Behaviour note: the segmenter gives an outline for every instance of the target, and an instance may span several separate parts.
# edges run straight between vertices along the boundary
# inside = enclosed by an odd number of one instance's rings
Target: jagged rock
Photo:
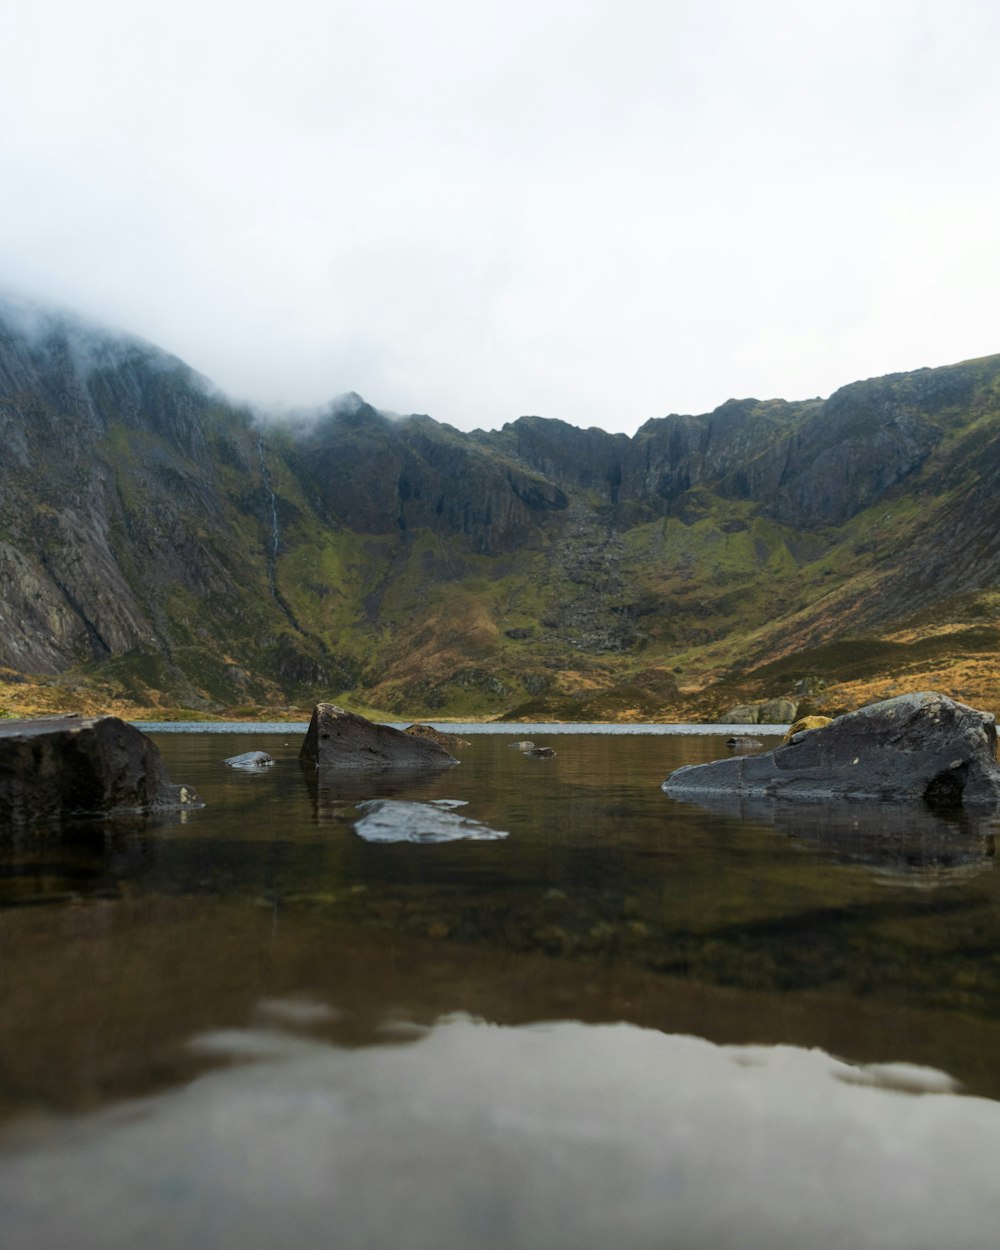
[[[194,790],[171,782],[155,744],[141,731],[115,717],[86,717],[78,715],[62,715],[25,720],[0,721],[0,828],[47,822],[60,822],[71,817],[202,806]]]
[[[997,735],[994,715],[978,711],[934,692],[900,696],[836,718],[827,725],[795,736],[790,742],[760,755],[735,757],[677,769],[661,787],[672,796],[686,798],[720,795],[808,800],[855,799],[925,801],[935,807],[962,803],[991,804],[1000,802],[1000,766],[996,763]]]
[[[467,741],[457,736],[440,731],[429,725],[416,723],[409,726],[404,732],[422,739],[436,743],[447,751],[456,750],[471,744]]]
[[[300,762],[323,769],[364,770],[421,770],[451,767],[459,762],[437,743],[389,726],[379,724],[332,704],[320,703],[314,709],[300,755]]]
[[[267,768],[273,766],[275,762],[273,758],[264,751],[249,751],[223,760],[223,764],[239,770],[250,771]]]

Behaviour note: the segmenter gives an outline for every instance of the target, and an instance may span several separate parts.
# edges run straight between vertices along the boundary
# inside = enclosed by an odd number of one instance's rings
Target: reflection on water
[[[704,808],[667,799],[659,784],[676,767],[725,755],[724,736],[557,735],[549,725],[543,740],[559,754],[539,759],[509,750],[510,734],[476,733],[458,768],[432,777],[336,778],[298,767],[299,734],[163,734],[159,741],[174,780],[194,786],[208,805],[178,821],[85,822],[61,840],[36,832],[0,839],[0,1245],[34,1247],[67,1243],[74,1221],[101,1221],[103,1247],[141,1236],[148,1245],[372,1245],[978,1246],[995,1213],[984,1174],[1000,1090],[1000,906],[992,817],[936,816],[917,808],[756,805]],[[269,752],[274,768],[239,774],[221,761],[250,748]]]
[[[806,839],[836,857],[838,861],[864,865],[900,884],[933,887],[991,870],[1000,815],[989,809],[959,807],[951,811],[933,810],[922,804],[879,804],[868,802],[843,802],[839,804],[799,803],[772,799],[712,796],[699,801],[693,806],[706,813],[742,823],[771,827],[786,836]]]
[[[144,1243],[181,1250],[196,1246],[394,1247],[439,1250],[494,1246],[578,1250],[666,1246],[863,1250],[867,1247],[994,1249],[1000,1208],[994,1160],[1000,1147],[1000,1104],[953,1095],[948,1077],[927,1068],[857,1068],[818,1051],[787,1047],[721,1047],[694,1036],[672,1036],[631,1026],[556,1023],[511,1029],[453,1017],[408,1042],[355,1051],[277,1029],[220,1031],[194,1038],[191,1047],[213,1060],[239,1061],[237,1066],[204,1074],[185,1089],[93,1116],[67,1130],[46,1120],[21,1128],[16,1155],[0,1167],[0,1202],[8,1247],[46,1247],[79,1244],[81,1212],[104,1250]]]

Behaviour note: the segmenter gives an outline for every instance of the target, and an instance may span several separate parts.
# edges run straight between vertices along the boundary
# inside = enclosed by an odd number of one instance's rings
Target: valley
[[[352,394],[319,411],[271,421],[232,403],[181,361],[147,344],[58,315],[0,304],[0,709],[6,716],[74,708],[153,718],[300,718],[319,698],[390,718],[662,721],[721,718],[732,706],[782,697],[828,714],[895,693],[930,688],[1000,711],[1000,546],[994,485],[1000,472],[1000,356],[848,384],[825,400],[730,400],[708,414],[650,419],[631,438],[526,415],[496,431],[461,432],[424,415],[388,416]]]

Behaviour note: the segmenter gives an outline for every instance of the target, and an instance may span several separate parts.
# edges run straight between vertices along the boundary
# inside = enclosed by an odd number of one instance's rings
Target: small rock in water
[[[741,750],[758,748],[763,746],[763,743],[758,739],[746,736],[731,736],[726,741],[726,746],[734,750]]]
[[[250,771],[271,767],[275,761],[270,755],[261,751],[246,752],[226,759],[222,763],[236,769]]]
[[[551,757],[557,754],[553,748],[544,746],[533,747],[528,753],[534,756],[543,757]]]
[[[534,743],[530,740],[522,740],[513,742],[509,745],[514,749],[526,752],[534,750]]]
[[[382,799],[363,802],[356,806],[366,814],[355,824],[355,830],[365,841],[382,843],[401,842],[436,843],[457,840],[494,840],[509,837],[507,832],[493,829],[477,821],[456,814],[440,803],[420,803],[400,800]]]

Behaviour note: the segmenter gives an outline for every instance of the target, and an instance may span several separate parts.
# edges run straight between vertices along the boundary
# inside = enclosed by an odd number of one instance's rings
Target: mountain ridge
[[[72,318],[38,313],[28,328],[0,301],[0,698],[12,706],[27,677],[135,703],[204,713],[308,704],[319,695],[413,716],[555,716],[572,719],[717,715],[727,699],[838,687],[859,662],[834,657],[837,644],[870,641],[869,654],[895,655],[884,679],[907,680],[897,654],[874,645],[920,626],[942,653],[969,624],[988,634],[1000,577],[992,483],[1000,469],[1000,355],[847,384],[825,400],[728,400],[709,414],[671,415],[641,425],[633,437],[523,416],[498,430],[466,434],[424,415],[386,416],[356,395],[284,425],[259,419],[169,353],[89,326],[78,336]]]

